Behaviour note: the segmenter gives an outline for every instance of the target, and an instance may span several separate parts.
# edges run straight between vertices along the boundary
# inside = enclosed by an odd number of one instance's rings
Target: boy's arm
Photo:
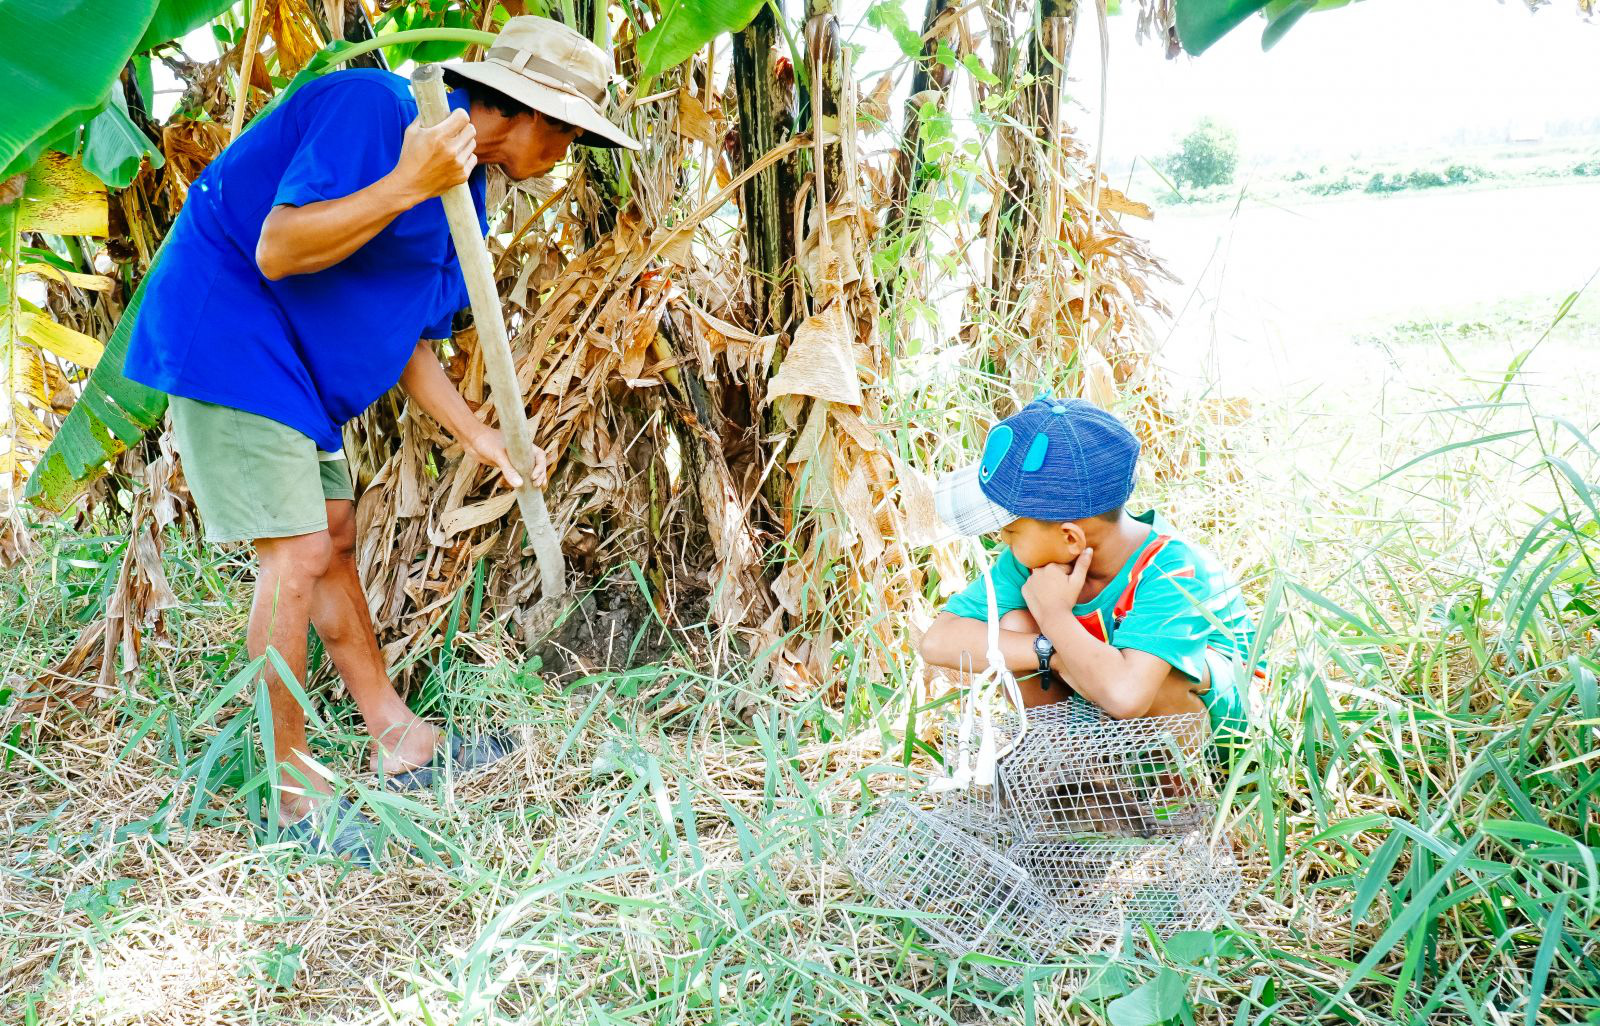
[[[922,639],[919,652],[929,665],[980,673],[987,669],[987,625],[984,621],[967,618],[947,611],[939,614]],[[1038,660],[1033,648],[1035,634],[1005,629],[1003,625],[999,633],[1000,646],[1007,668],[1018,678],[1037,674]]]
[[[1144,716],[1150,713],[1164,684],[1175,671],[1172,666],[1154,655],[1133,649],[1119,649],[1090,635],[1078,620],[1069,613],[1040,619],[1041,631],[1056,647],[1051,666],[1066,679],[1076,691],[1115,718],[1120,719]]]
[[[1078,692],[1117,719],[1148,715],[1164,684],[1175,671],[1172,665],[1152,654],[1132,649],[1119,649],[1091,635],[1071,612],[1085,581],[1093,551],[1086,548],[1071,570],[1058,563],[1033,570],[1022,592],[1042,632],[1056,648],[1052,665]]]

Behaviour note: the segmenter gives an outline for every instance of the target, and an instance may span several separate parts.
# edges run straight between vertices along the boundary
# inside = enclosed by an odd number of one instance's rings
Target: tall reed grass
[[[129,683],[91,707],[16,712],[106,593],[122,538],[54,530],[42,558],[1,578],[0,664],[5,675],[0,822],[0,1017],[14,1022],[665,1023],[1224,1023],[1600,1022],[1600,829],[1596,636],[1600,453],[1586,402],[1544,402],[1521,366],[1437,385],[1286,397],[1279,403],[1188,402],[1176,427],[1193,465],[1141,493],[1214,547],[1238,571],[1260,615],[1271,675],[1253,748],[1226,779],[1224,820],[1248,869],[1245,892],[1224,929],[1160,942],[1131,933],[1104,951],[1078,951],[1009,992],[929,954],[911,916],[869,906],[841,869],[840,848],[886,792],[914,787],[931,766],[926,738],[906,729],[923,697],[906,660],[890,681],[853,673],[852,645],[871,633],[839,631],[840,703],[779,693],[734,665],[701,662],[703,631],[675,631],[660,662],[568,681],[511,661],[483,663],[499,649],[469,589],[458,624],[427,659],[421,702],[433,715],[516,724],[528,744],[511,766],[431,795],[398,798],[352,777],[363,806],[417,853],[376,876],[306,860],[247,826],[264,797],[257,698],[241,645],[245,567],[237,556],[175,545],[172,574],[186,602]],[[322,701],[313,744],[333,767],[361,766],[358,723],[347,702]],[[960,379],[907,397],[906,424],[967,420]]]

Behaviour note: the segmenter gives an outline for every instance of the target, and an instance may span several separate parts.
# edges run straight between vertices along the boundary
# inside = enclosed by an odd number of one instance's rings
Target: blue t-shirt
[[[436,197],[404,212],[349,257],[322,271],[269,281],[259,271],[254,257],[263,222],[274,205],[303,205],[347,196],[379,180],[396,166],[405,130],[418,113],[406,79],[388,72],[360,69],[333,73],[305,85],[231,144],[197,179],[150,275],[124,367],[125,376],[167,393],[244,410],[296,428],[328,452],[341,448],[341,427],[396,383],[419,338],[448,337],[450,317],[469,302],[442,205]],[[479,167],[470,180],[482,230],[486,231],[484,170]],[[452,108],[464,108],[467,95],[458,89],[449,96]]]

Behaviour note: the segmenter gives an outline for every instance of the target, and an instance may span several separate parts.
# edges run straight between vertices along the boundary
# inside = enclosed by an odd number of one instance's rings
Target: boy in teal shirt
[[[1117,719],[1207,712],[1216,744],[1225,750],[1238,746],[1247,727],[1251,682],[1260,671],[1249,662],[1255,632],[1239,589],[1210,554],[1187,540],[1153,510],[1136,516],[1127,511],[1140,443],[1116,417],[1083,400],[1041,398],[993,428],[979,463],[944,475],[936,492],[940,515],[963,535],[997,533],[1004,546],[991,569],[1001,627],[1000,647],[1029,707],[1058,701],[1075,691]],[[981,576],[951,599],[922,640],[921,653],[930,665],[962,670],[986,666],[987,593]]]

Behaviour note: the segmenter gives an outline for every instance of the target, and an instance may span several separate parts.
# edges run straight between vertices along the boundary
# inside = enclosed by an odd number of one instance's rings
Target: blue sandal
[[[458,775],[486,768],[514,752],[520,746],[516,738],[503,734],[483,734],[467,738],[452,730],[447,732],[444,742],[436,749],[433,759],[426,765],[389,776],[385,782],[389,790],[406,791],[427,789],[448,773]]]
[[[322,804],[302,819],[278,828],[278,840],[293,842],[310,854],[328,856],[368,870],[376,868],[377,853],[382,847],[382,828],[377,822],[358,812],[354,803],[346,798],[341,797]],[[257,823],[260,827],[266,835],[264,824]]]

